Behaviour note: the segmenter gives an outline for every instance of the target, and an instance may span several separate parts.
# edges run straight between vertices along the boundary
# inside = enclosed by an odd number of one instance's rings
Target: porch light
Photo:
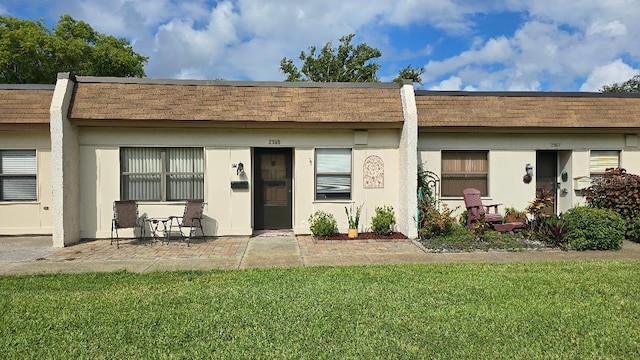
[[[525,167],[525,174],[523,177],[523,181],[525,184],[529,184],[532,180],[533,176],[533,166],[529,163],[527,163]]]

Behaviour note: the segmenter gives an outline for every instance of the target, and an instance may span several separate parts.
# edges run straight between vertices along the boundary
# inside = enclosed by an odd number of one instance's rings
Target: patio
[[[415,242],[408,240],[316,241],[310,236],[257,237],[220,237],[206,240],[195,239],[188,248],[186,243],[176,240],[167,245],[159,242],[146,244],[131,240],[123,241],[119,250],[106,239],[85,241],[62,249],[51,248],[51,237],[28,238],[10,237],[0,238],[0,275],[14,274],[98,272],[123,270],[138,272],[182,270],[241,269],[279,267],[325,266],[418,263],[487,262],[579,260],[607,260],[640,259],[640,244],[625,241],[621,251],[558,251],[554,250],[513,252],[499,251],[454,253],[427,253]]]

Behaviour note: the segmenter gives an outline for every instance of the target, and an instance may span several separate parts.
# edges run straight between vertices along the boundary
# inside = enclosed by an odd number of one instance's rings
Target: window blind
[[[620,152],[616,150],[597,150],[591,151],[590,158],[590,174],[604,174],[607,168],[614,168],[619,166],[619,160]]]
[[[316,199],[349,199],[351,196],[351,149],[343,149],[316,149]]]
[[[37,171],[36,150],[2,150],[0,153],[0,200],[5,201],[33,201],[37,200]]]

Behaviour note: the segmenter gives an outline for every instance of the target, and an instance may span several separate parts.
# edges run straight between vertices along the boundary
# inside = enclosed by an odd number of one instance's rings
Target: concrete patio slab
[[[59,250],[59,248],[54,248],[51,236],[38,236],[24,237],[8,236],[6,237],[0,237],[0,262],[31,261],[45,257]]]

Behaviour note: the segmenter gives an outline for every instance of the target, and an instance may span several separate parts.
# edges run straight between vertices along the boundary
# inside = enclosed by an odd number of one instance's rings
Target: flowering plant
[[[429,238],[437,236],[447,235],[452,233],[455,227],[456,219],[452,214],[455,209],[449,209],[446,203],[441,203],[440,206],[441,210],[439,210],[436,202],[428,198],[419,201],[419,227],[418,231],[421,238]]]

